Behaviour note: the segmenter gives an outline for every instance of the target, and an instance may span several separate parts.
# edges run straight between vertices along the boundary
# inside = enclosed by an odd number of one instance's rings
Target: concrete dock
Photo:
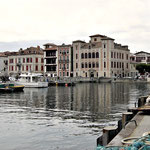
[[[138,106],[133,108],[128,109],[128,111],[123,113],[122,115],[122,119],[118,121],[118,127],[105,127],[103,130],[103,135],[97,139],[97,144],[100,145],[109,147],[120,146],[120,147],[123,146],[130,145],[135,139],[143,137],[143,134],[148,133],[149,136],[150,134],[150,96],[144,96],[140,98],[139,97],[138,103],[134,106]],[[130,144],[126,141],[130,141],[131,142]],[[149,103],[147,103],[147,100],[149,100]],[[150,146],[150,141],[149,144]]]
[[[131,137],[129,138],[134,137],[142,137],[145,132],[150,132],[150,115],[144,114],[143,112],[139,112],[122,130],[118,133],[108,145],[109,146],[121,146],[124,144],[121,141],[126,138]]]

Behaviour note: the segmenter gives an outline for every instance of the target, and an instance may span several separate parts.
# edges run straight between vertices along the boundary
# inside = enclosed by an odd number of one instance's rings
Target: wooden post
[[[124,112],[122,115],[122,128],[124,128],[127,122],[131,120],[133,116],[133,113],[131,112]]]
[[[104,128],[103,131],[103,135],[102,140],[103,146],[105,146],[115,137],[117,133],[116,134],[117,128],[116,126],[108,126]]]

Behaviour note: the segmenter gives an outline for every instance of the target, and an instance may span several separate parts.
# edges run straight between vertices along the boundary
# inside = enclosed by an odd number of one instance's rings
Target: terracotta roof
[[[53,46],[58,46],[52,43],[47,43],[42,46],[48,46],[46,45]]]
[[[79,40],[75,40],[77,41],[73,41],[73,43],[87,43],[85,41]]]
[[[142,53],[144,53],[150,55],[150,53],[142,51],[135,53],[135,55]]]
[[[92,35],[88,37],[100,37],[104,38],[108,36],[98,34],[94,34],[96,35]]]
[[[101,39],[103,40],[115,40],[115,39],[108,37],[104,38]]]

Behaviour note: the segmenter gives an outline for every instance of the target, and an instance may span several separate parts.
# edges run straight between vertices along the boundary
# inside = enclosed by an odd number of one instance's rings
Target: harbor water
[[[79,83],[72,87],[67,87],[51,86],[48,88],[25,88],[24,92],[14,93],[0,93],[0,149],[5,150],[94,150],[96,147],[96,141],[98,137],[102,134],[102,130],[104,126],[111,125],[116,125],[118,120],[121,118],[122,112],[126,111],[130,107],[134,107],[139,97],[150,94],[150,84],[146,83]]]

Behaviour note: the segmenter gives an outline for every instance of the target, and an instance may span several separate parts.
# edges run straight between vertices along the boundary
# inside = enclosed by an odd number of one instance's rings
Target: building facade
[[[57,57],[58,53],[57,55],[58,51],[58,46],[54,44],[50,43],[45,44],[43,45],[44,47],[44,73],[49,76],[52,77],[57,77],[57,73],[58,63],[57,65],[58,59],[58,55]]]
[[[8,56],[8,74],[11,76],[23,73],[33,72],[36,73],[42,73],[43,75],[44,71],[44,56],[43,49],[42,49],[38,46],[36,47],[32,47],[25,49],[26,50],[21,49],[17,52],[12,52],[12,54]]]
[[[71,61],[72,47],[71,45],[67,45],[63,44],[59,46],[58,47],[58,65],[57,76],[60,77],[69,77],[73,76]]]
[[[61,44],[63,45],[57,45],[50,43],[46,43],[48,44],[44,44],[44,62],[45,70],[44,68],[45,74],[46,74],[51,77],[68,77],[73,76],[71,61],[72,59],[71,60],[72,55],[71,55],[72,50],[72,46],[70,45]]]
[[[0,53],[0,76],[8,76],[8,58],[6,54],[5,55],[5,51],[4,53]]]
[[[114,43],[114,39],[110,38],[106,36],[97,34],[98,35],[94,35],[90,36],[90,40],[89,43],[87,43],[83,41],[77,40],[78,41],[73,41],[73,59],[74,77],[79,77],[77,76],[86,77],[106,77],[121,76],[119,77],[129,76],[130,70],[129,63],[130,65],[130,51],[127,46],[123,46],[119,44]]]

